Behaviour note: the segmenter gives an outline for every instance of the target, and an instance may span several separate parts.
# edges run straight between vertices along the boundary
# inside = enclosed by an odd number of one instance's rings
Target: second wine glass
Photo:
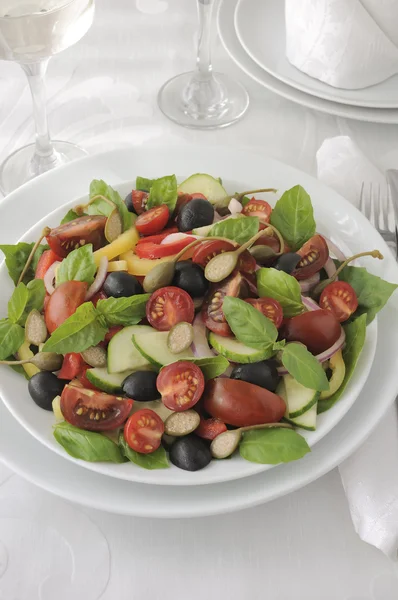
[[[158,103],[161,110],[167,117],[178,124],[186,127],[202,129],[211,129],[225,127],[234,123],[244,115],[249,105],[249,97],[243,85],[226,75],[213,72],[211,57],[211,36],[213,16],[216,0],[197,0],[199,19],[199,36],[197,58],[195,71],[181,74],[167,81],[160,90],[158,96]]]

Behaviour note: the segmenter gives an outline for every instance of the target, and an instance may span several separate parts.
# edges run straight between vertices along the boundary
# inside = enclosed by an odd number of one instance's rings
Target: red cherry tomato
[[[182,321],[192,323],[194,316],[194,304],[192,299],[186,291],[174,286],[167,286],[159,289],[152,294],[146,306],[146,316],[150,324],[159,331],[169,331],[173,326]]]
[[[66,385],[61,395],[60,407],[65,420],[79,428],[94,431],[106,431],[114,429],[121,426],[127,419],[133,404],[132,400],[119,398],[115,396],[81,387]]]
[[[158,449],[161,443],[161,439],[164,432],[164,425],[162,419],[153,410],[147,409],[141,409],[131,416],[126,423],[124,429],[124,437],[128,445],[137,452],[144,454],[148,454],[153,452]]]
[[[197,245],[194,249],[192,257],[192,261],[203,267],[205,267],[210,260],[217,255],[227,251],[231,251],[238,247],[238,243],[220,240],[207,240]],[[239,257],[239,261],[237,266],[237,270],[248,273],[254,273],[256,266],[256,261],[248,251],[246,251]]]
[[[62,258],[58,256],[51,250],[44,251],[39,260],[36,268],[35,277],[37,279],[43,279],[46,273],[53,263],[58,261],[62,261]]]
[[[262,298],[254,299],[250,298],[245,300],[245,301],[253,306],[261,312],[265,316],[273,322],[278,329],[282,323],[283,317],[283,309],[279,302],[272,298]]]
[[[85,362],[80,353],[67,353],[64,357],[62,366],[57,378],[62,379],[71,380],[77,377],[84,370]]]
[[[153,208],[139,215],[135,223],[135,226],[138,232],[142,235],[152,235],[157,233],[163,230],[167,223],[170,215],[168,207],[165,205],[161,205]]]
[[[145,210],[146,203],[149,195],[148,193],[140,190],[133,190],[132,193],[132,201],[134,209],[137,214],[138,215],[142,214]]]
[[[212,440],[220,434],[226,431],[227,429],[226,425],[218,419],[214,418],[205,419],[201,417],[199,426],[197,428],[194,433],[203,439]]]
[[[138,240],[137,245],[144,243],[148,243],[151,242],[155,244],[160,244],[162,240],[172,233],[177,233],[179,228],[175,227],[171,227],[163,230],[162,233],[145,237]]]
[[[66,257],[68,253],[77,248],[86,244],[93,244],[93,250],[97,250],[105,244],[104,230],[107,219],[105,216],[83,216],[61,225],[51,230],[50,234],[46,238],[49,245],[55,254],[61,257]]]
[[[200,399],[204,390],[204,377],[202,372],[198,366],[191,362],[187,361],[178,361],[162,368],[157,378],[156,385],[159,392],[162,396],[162,401],[165,406],[171,410],[179,412],[192,408]]]
[[[141,258],[155,259],[173,255],[176,254],[196,239],[188,235],[187,237],[177,241],[171,243],[165,244],[157,244],[149,242],[147,243],[143,242],[135,246],[135,253]]]
[[[254,216],[258,217],[260,221],[264,223],[268,223],[269,221],[272,210],[272,208],[269,203],[263,200],[252,198],[246,205],[242,210],[242,214],[249,216]]]
[[[319,354],[331,347],[338,339],[341,333],[341,327],[337,319],[330,311],[320,309],[315,311],[306,312],[292,318],[286,320],[284,327],[284,334],[287,341],[297,341],[302,343],[307,347],[309,351],[315,355]]]
[[[88,287],[87,282],[71,281],[67,281],[58,286],[50,297],[45,312],[45,320],[48,331],[51,333],[76,311],[77,308],[84,302]]]
[[[108,344],[111,340],[117,333],[123,329],[123,326],[117,325],[116,326],[112,326],[108,331],[105,337],[104,341]]]
[[[82,387],[90,390],[101,391],[89,381],[86,375],[87,370],[91,368],[89,365],[84,365],[83,369],[76,379],[80,383]]]
[[[340,323],[345,321],[355,312],[358,307],[358,299],[354,289],[353,289],[351,285],[343,281],[336,281],[326,286],[321,295],[319,304],[321,308],[332,312],[332,313]]]
[[[242,276],[237,270],[221,283],[212,285],[205,297],[202,309],[203,320],[207,328],[213,332],[222,336],[231,336],[232,332],[225,318],[222,308],[223,301],[226,296],[239,297],[243,284]]]
[[[309,278],[319,271],[325,264],[329,256],[329,250],[326,242],[321,235],[317,234],[307,241],[297,253],[302,257],[296,268],[291,274],[298,280],[303,280]]]
[[[94,295],[92,296],[91,301],[95,307],[96,307],[99,300],[107,299],[108,297],[103,291],[99,291]]]
[[[228,424],[240,427],[280,421],[285,414],[286,406],[284,400],[276,394],[266,389],[242,380],[236,380],[225,378],[216,378],[208,382],[204,394],[204,409],[212,416]]]

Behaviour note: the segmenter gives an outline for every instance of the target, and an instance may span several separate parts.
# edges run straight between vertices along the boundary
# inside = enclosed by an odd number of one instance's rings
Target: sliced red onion
[[[320,273],[318,272],[311,277],[307,279],[300,281],[299,280],[300,287],[302,292],[307,292],[309,291],[319,282],[320,278]]]
[[[228,208],[232,215],[233,214],[237,214],[241,212],[242,212],[243,208],[242,204],[236,199],[232,197],[228,205]]]
[[[251,293],[255,294],[256,296],[258,295],[258,291],[256,281],[254,277],[254,282],[250,275],[248,276],[244,273],[242,273],[242,277],[246,283]]]
[[[342,262],[346,259],[346,258],[343,252],[338,248],[334,242],[333,242],[328,238],[323,235],[322,236],[325,240],[328,246],[329,250],[330,253],[334,255],[336,259]]]
[[[87,301],[91,299],[96,293],[100,291],[105,281],[107,275],[108,263],[108,259],[105,257],[101,257],[100,261],[96,276],[94,281],[91,285],[87,291],[85,299]]]
[[[337,270],[333,260],[329,257],[325,265],[324,264],[324,268],[328,276],[328,278],[330,278],[336,273],[336,269]]]
[[[301,296],[301,299],[304,305],[309,311],[320,310],[320,306],[318,305],[316,301],[309,297],[303,296]]]
[[[231,374],[233,369],[233,365],[229,365],[226,370],[223,374],[219,375],[219,377],[224,378],[229,378]]]
[[[325,362],[328,360],[337,352],[342,348],[345,342],[345,333],[343,328],[341,326],[341,332],[339,337],[333,345],[329,348],[323,352],[314,357],[321,363]],[[284,375],[289,374],[287,370],[283,365],[277,368],[279,375]]]
[[[169,234],[168,236],[161,241],[161,245],[166,245],[172,243],[174,243],[183,239],[190,238],[194,239],[198,239],[200,236],[193,235],[180,232],[176,232],[176,233]]]
[[[194,320],[193,325],[193,341],[191,347],[193,353],[196,358],[207,358],[212,357],[216,354],[211,350],[207,340],[207,336],[206,327],[203,321],[201,313],[198,313]]]
[[[59,261],[55,261],[49,268],[46,273],[44,277],[44,284],[47,292],[51,295],[55,290],[54,283],[56,270],[57,268],[61,263]]]

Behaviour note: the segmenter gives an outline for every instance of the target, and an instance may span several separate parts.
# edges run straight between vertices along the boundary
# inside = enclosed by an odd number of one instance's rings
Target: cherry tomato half
[[[124,429],[124,437],[128,445],[137,452],[144,454],[148,454],[153,452],[158,449],[161,443],[161,439],[164,432],[164,424],[161,418],[153,410],[147,409],[141,409],[131,416],[126,423]]]
[[[196,239],[193,237],[189,236],[182,239],[171,243],[165,244],[147,242],[143,242],[135,246],[135,254],[140,258],[151,259],[155,259],[173,255],[176,254]]]
[[[253,299],[253,298],[246,299],[245,301],[253,306],[261,312],[265,316],[273,322],[278,329],[281,326],[283,318],[283,309],[279,302],[272,298],[268,298],[264,297],[264,298]]]
[[[106,431],[114,429],[122,425],[127,419],[133,404],[133,400],[119,398],[115,396],[81,387],[66,385],[61,395],[60,407],[65,420],[79,428],[95,431]]]
[[[326,242],[321,235],[317,234],[307,241],[297,253],[302,257],[296,268],[292,273],[292,274],[296,279],[301,280],[311,277],[321,269],[325,264],[329,256],[329,250]]]
[[[266,389],[242,380],[236,380],[225,378],[216,378],[208,382],[204,394],[204,409],[212,416],[228,424],[240,427],[273,422],[278,422],[284,416],[286,408],[284,400],[276,394]]]
[[[67,353],[64,357],[62,366],[57,378],[62,379],[71,380],[77,377],[84,370],[85,362],[80,353]]]
[[[341,327],[337,319],[330,311],[320,309],[318,310],[306,312],[292,318],[286,320],[283,328],[285,337],[287,341],[297,341],[302,343],[307,347],[309,351],[315,355],[322,353],[333,345],[337,340],[341,333]]]
[[[148,243],[150,242],[156,244],[160,244],[162,240],[172,233],[177,233],[179,228],[175,227],[169,227],[171,228],[164,229],[161,233],[154,235],[144,237],[139,239],[136,246],[143,243]]]
[[[157,378],[156,385],[159,392],[162,396],[162,401],[165,406],[171,410],[179,412],[192,408],[200,399],[204,390],[204,377],[202,372],[198,366],[191,362],[187,361],[178,361],[162,368]]]
[[[268,223],[269,221],[272,210],[272,208],[269,203],[263,200],[252,198],[246,205],[242,210],[242,214],[249,216],[254,216],[258,217],[260,221],[264,223]]]
[[[132,201],[134,209],[137,214],[138,215],[142,214],[145,210],[146,203],[149,195],[148,193],[140,190],[133,190],[132,193]]]
[[[45,311],[45,320],[48,331],[51,333],[76,311],[77,308],[84,302],[88,287],[87,282],[73,281],[67,281],[58,286],[49,298]]]
[[[225,318],[222,308],[223,301],[226,296],[239,297],[241,290],[243,281],[242,276],[238,271],[236,271],[223,281],[223,282],[211,285],[209,290],[205,297],[202,309],[203,320],[207,328],[215,333],[225,337],[231,336],[232,332]]]
[[[168,207],[164,205],[157,206],[139,215],[135,223],[135,226],[138,232],[142,235],[153,235],[163,230],[167,223],[170,215]]]
[[[105,244],[104,230],[107,219],[105,216],[83,216],[63,224],[51,230],[50,234],[46,238],[49,245],[55,254],[63,258],[67,256],[69,252],[77,248],[86,244],[93,244],[93,250],[97,250]]]
[[[319,304],[321,308],[332,312],[332,313],[340,323],[345,321],[355,312],[358,307],[358,299],[354,289],[353,289],[351,285],[343,281],[336,281],[326,286],[321,295]]]
[[[62,258],[58,256],[51,250],[44,251],[39,260],[36,268],[35,277],[37,279],[43,279],[46,273],[50,267],[53,263],[58,261],[62,261]]]
[[[220,434],[227,430],[226,424],[218,419],[214,418],[205,419],[201,416],[199,425],[194,433],[203,439],[212,440]]]
[[[174,286],[167,286],[159,289],[152,294],[146,306],[146,316],[150,324],[159,331],[169,331],[173,326],[182,321],[192,323],[194,316],[194,304],[192,299],[186,291]]]
[[[232,242],[220,240],[209,240],[201,243],[194,247],[194,250],[192,258],[192,262],[196,263],[204,268],[211,259],[217,255],[227,251],[231,251],[237,248],[238,244]],[[244,253],[240,255],[237,270],[248,273],[254,273],[256,266],[256,262],[253,256],[247,250]]]

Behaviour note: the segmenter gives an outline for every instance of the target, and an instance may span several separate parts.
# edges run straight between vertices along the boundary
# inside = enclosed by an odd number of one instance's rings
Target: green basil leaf
[[[169,468],[169,461],[165,449],[161,446],[154,452],[147,454],[142,454],[135,451],[129,447],[124,437],[123,432],[120,432],[119,439],[119,446],[124,456],[129,460],[138,466],[150,470]]]
[[[285,317],[292,317],[303,312],[304,308],[301,299],[301,291],[299,283],[295,278],[285,272],[270,268],[262,268],[257,271],[257,282],[258,292],[260,297],[270,297],[275,299],[281,304]]]
[[[367,314],[367,323],[370,324],[377,314],[385,305],[394,291],[397,289],[398,285],[386,281],[368,272],[365,267],[346,266],[339,275],[339,279],[348,283],[352,286],[355,291],[358,298],[358,307],[353,316],[354,319],[364,314]]]
[[[322,366],[312,353],[310,353],[306,347],[298,343],[290,343],[285,346],[282,355],[282,363],[292,377],[305,387],[318,391],[329,390],[329,383],[326,374]]]
[[[108,199],[115,204],[119,211],[122,219],[124,231],[130,228],[133,222],[133,215],[128,210],[120,194],[110,186],[103,180],[93,180],[90,185],[90,198],[93,198],[94,196],[101,195]],[[113,209],[108,203],[100,199],[96,199],[92,204],[90,204],[87,210],[88,214],[109,216]]]
[[[15,354],[25,341],[25,334],[24,330],[20,325],[13,323],[8,319],[0,319],[0,360],[6,360],[7,357]]]
[[[230,327],[238,341],[253,348],[260,349],[265,349],[269,346],[270,357],[273,353],[272,347],[278,336],[278,331],[273,322],[264,315],[252,305],[240,299],[226,295],[223,302],[223,309],[224,315]]]
[[[241,203],[244,208],[250,201],[250,198],[248,196],[244,196],[241,200]]]
[[[70,209],[61,221],[60,224],[64,224],[72,221],[78,218],[80,216],[72,209]]]
[[[96,345],[103,340],[107,332],[107,328],[101,323],[96,310],[91,302],[86,302],[77,308],[76,312],[67,319],[56,329],[45,343],[42,350],[44,352],[55,352],[60,354],[64,354],[74,352],[81,352],[92,346]]]
[[[342,354],[346,370],[344,379],[342,384],[338,390],[333,395],[326,399],[318,401],[318,413],[324,412],[333,406],[338,401],[345,390],[347,385],[351,378],[364,345],[366,337],[366,315],[364,314],[354,321],[343,326],[346,336],[345,346]]]
[[[245,432],[239,448],[241,456],[248,461],[263,464],[274,464],[285,463],[300,459],[311,451],[306,441],[302,436],[292,429],[282,428],[269,428],[271,429],[255,430]]]
[[[119,446],[107,437],[99,433],[84,430],[76,427],[66,422],[62,422],[54,427],[53,434],[58,443],[64,448],[69,455],[75,458],[91,462],[106,462],[121,463],[125,462],[124,458],[120,450]]]
[[[27,380],[29,380],[29,377],[26,372],[21,365],[17,365],[13,366],[14,365],[9,365],[10,368],[16,372],[21,375]],[[10,356],[5,358],[4,360],[11,361],[15,361],[18,359],[14,358],[16,357],[12,355]]]
[[[20,283],[15,289],[8,303],[8,317],[12,323],[18,323],[21,319],[23,315],[28,301],[29,295],[27,288],[24,283]]]
[[[202,358],[197,358],[192,360],[201,370],[204,376],[206,381],[215,378],[224,373],[230,364],[228,360],[220,355],[218,356]]]
[[[313,209],[310,197],[306,191],[299,184],[288,190],[287,190],[277,202],[272,212],[270,221],[273,226],[277,228],[285,240],[294,251],[298,249],[315,234],[316,229],[316,225],[313,214]]]
[[[31,310],[35,309],[41,312],[43,308],[46,291],[43,279],[34,279],[27,284],[27,288],[29,296],[25,309],[25,312],[23,324],[25,323],[27,317]]]
[[[259,221],[258,217],[238,217],[234,218],[228,218],[213,225],[207,237],[223,237],[234,241],[241,245],[250,240],[258,231],[259,225]]]
[[[101,300],[97,303],[97,312],[104,317],[108,326],[119,325],[123,325],[125,326],[137,324],[145,317],[146,311],[146,305],[151,295],[152,294],[141,294],[129,297],[115,298],[111,297],[107,299]]]
[[[34,243],[29,243],[21,242],[15,245],[0,245],[0,250],[5,254],[5,261],[9,274],[15,285],[17,285],[19,277],[23,270],[30,254],[34,246]],[[43,252],[49,248],[47,245],[39,245],[36,251],[32,262],[23,280],[24,284],[34,279],[36,267]]]
[[[154,179],[149,179],[142,177],[138,176],[136,179],[136,189],[142,191],[149,192],[151,188],[155,181]]]
[[[76,281],[87,282],[90,286],[93,282],[97,268],[93,256],[93,248],[91,244],[87,244],[70,252],[67,257],[63,259],[57,270],[56,278],[57,282],[57,285],[69,281]]]
[[[164,204],[168,206],[171,215],[175,208],[178,196],[177,189],[177,180],[175,175],[171,175],[160,178],[153,181],[152,184],[147,202],[147,209]]]

